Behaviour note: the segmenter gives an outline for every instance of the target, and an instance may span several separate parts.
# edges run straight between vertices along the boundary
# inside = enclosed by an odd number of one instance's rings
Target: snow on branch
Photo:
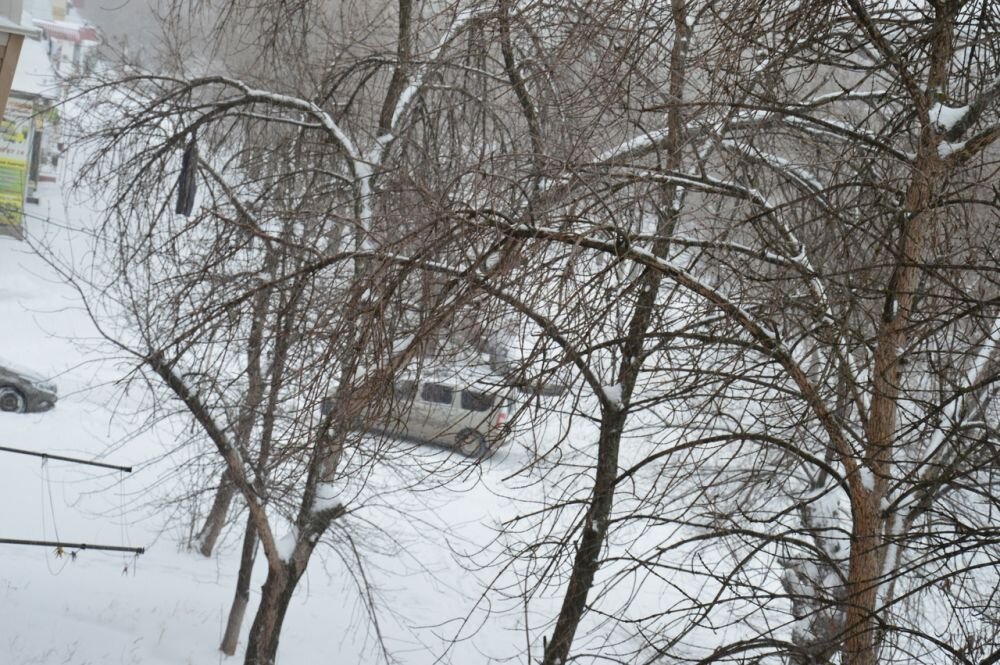
[[[367,151],[362,156],[357,150],[349,151],[358,189],[358,220],[363,236],[361,244],[364,250],[375,250],[371,235],[368,231],[373,213],[373,196],[376,172],[381,165],[389,147],[399,134],[399,129],[418,95],[423,88],[428,74],[437,63],[445,49],[468,24],[479,15],[476,8],[470,7],[458,12],[446,32],[431,51],[425,60],[412,75],[401,92],[394,108],[387,133],[377,136]]]
[[[393,112],[388,133],[377,138],[368,154],[368,160],[370,164],[375,165],[379,164],[385,149],[397,136],[399,127],[413,104],[418,94],[424,86],[429,71],[437,64],[439,59],[446,48],[464,28],[478,16],[481,10],[475,7],[468,7],[457,12],[455,17],[448,29],[428,55],[424,62],[415,71],[400,94]]]
[[[561,229],[507,222],[499,224],[491,219],[491,227],[513,237],[564,243],[611,254],[621,259],[628,259],[658,271],[682,288],[691,292],[717,307],[731,320],[760,344],[761,348],[786,371],[789,378],[796,386],[832,441],[849,478],[856,477],[857,463],[850,446],[831,410],[777,333],[718,289],[708,284],[683,268],[644,249],[633,246],[623,247],[615,241],[597,239],[587,234],[580,234]],[[478,217],[477,211],[468,211],[470,220]]]
[[[963,163],[981,152],[1000,139],[1000,123],[980,132],[966,141],[951,143],[946,142],[938,145],[938,154],[953,164]]]
[[[610,408],[616,410],[620,410],[623,404],[622,399],[622,386],[619,382],[615,384],[607,385],[602,385],[600,395],[603,399],[601,400]]]
[[[816,95],[803,104],[810,107],[819,106],[835,102],[848,101],[858,101],[884,98],[890,94],[888,90],[881,89],[879,90],[862,91],[852,90],[840,91]]]
[[[1000,315],[998,315],[985,338],[972,352],[973,359],[965,375],[965,385],[942,406],[940,420],[933,428],[923,458],[908,476],[908,480],[919,479],[914,484],[912,490],[899,495],[888,509],[893,510],[886,532],[887,547],[877,594],[877,607],[881,607],[891,600],[891,580],[901,563],[902,551],[900,540],[909,529],[927,501],[939,490],[942,473],[951,467],[955,457],[964,452],[953,447],[948,455],[941,454],[954,434],[970,424],[981,420],[984,408],[982,397],[983,390],[991,384],[992,376],[1000,359]]]
[[[254,88],[240,80],[222,76],[211,76],[191,80],[188,84],[191,88],[195,87],[219,84],[234,88],[240,91],[243,95],[242,99],[226,100],[230,103],[243,103],[247,104],[262,103],[280,107],[298,110],[312,116],[331,136],[347,154],[352,163],[361,157],[354,143],[347,134],[331,116],[313,102],[296,97],[270,91]]]
[[[748,158],[762,162],[769,166],[776,171],[785,175],[796,185],[810,193],[820,193],[826,188],[815,174],[778,155],[764,152],[749,144],[731,139],[726,139],[721,142],[722,147],[733,150]],[[826,205],[825,200],[821,200]]]
[[[962,121],[969,112],[969,106],[955,107],[951,107],[938,102],[931,107],[928,112],[930,122],[936,126],[940,132],[948,132]]]
[[[780,119],[783,124],[799,129],[815,136],[830,137],[850,141],[856,141],[885,153],[898,160],[904,162],[912,162],[912,155],[904,152],[893,147],[881,140],[874,134],[864,129],[835,119],[821,118],[796,114],[783,114]]]
[[[769,213],[773,213],[778,209],[761,191],[733,181],[719,178],[706,174],[669,171],[655,171],[647,169],[636,169],[621,167],[617,170],[608,173],[612,175],[617,174],[624,177],[631,177],[637,180],[641,180],[679,185],[697,191],[721,194],[746,200],[759,206]]]
[[[768,263],[779,266],[790,267],[795,264],[785,256],[763,248],[759,250],[749,246],[738,243],[714,240],[699,240],[676,235],[671,237],[670,242],[678,246],[695,248],[716,249],[747,255]],[[638,239],[643,239],[642,235]]]
[[[989,85],[966,106],[962,108],[963,112],[960,117],[952,118],[953,122],[946,128],[945,139],[950,142],[955,142],[962,138],[967,131],[980,119],[982,115],[989,107],[1000,99],[1000,75]],[[933,115],[930,121],[934,121]]]
[[[669,133],[669,128],[662,128],[630,137],[618,145],[600,154],[596,159],[596,163],[605,163],[630,157],[638,157],[653,151],[660,142],[666,139]]]

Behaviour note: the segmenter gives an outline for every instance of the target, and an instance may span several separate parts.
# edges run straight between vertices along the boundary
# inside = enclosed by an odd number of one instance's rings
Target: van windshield
[[[493,405],[493,395],[466,390],[463,390],[461,394],[461,407],[467,410],[481,412],[489,411]]]
[[[409,402],[413,400],[416,395],[416,381],[402,380],[394,384],[394,391],[396,399],[403,402]]]

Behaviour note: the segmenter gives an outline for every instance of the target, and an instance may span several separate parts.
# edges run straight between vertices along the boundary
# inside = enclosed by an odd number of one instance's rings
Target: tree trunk
[[[197,536],[194,543],[200,553],[206,557],[210,557],[226,522],[226,518],[236,491],[236,486],[232,481],[227,470],[224,470],[221,475],[213,504],[204,524]]]
[[[263,586],[260,604],[250,631],[244,665],[274,665],[282,623],[300,574],[294,564],[288,563],[278,568],[269,565],[268,575]]]
[[[626,417],[626,411],[615,411],[607,414],[602,423],[599,442],[599,457],[592,502],[586,517],[563,602],[551,640],[547,644],[544,652],[543,665],[561,665],[566,662],[578,626],[587,604],[587,599],[596,573],[600,566],[600,556],[608,529],[608,520],[613,504],[619,445]]]
[[[600,558],[608,530],[608,522],[613,508],[621,439],[628,415],[627,405],[634,389],[642,363],[647,331],[651,325],[663,276],[659,271],[647,269],[639,277],[639,289],[627,335],[621,347],[622,359],[618,374],[622,402],[602,410],[597,463],[592,497],[583,527],[569,580],[552,638],[544,648],[543,665],[562,665],[567,661],[577,628],[586,608],[589,592],[601,563]],[[685,61],[688,38],[685,0],[671,0],[671,7],[676,33],[671,52],[670,94],[673,99],[681,101],[685,85]],[[650,252],[661,259],[667,255],[674,231],[682,196],[678,186],[673,184],[663,187],[660,194],[665,205],[657,207],[656,236]],[[674,169],[680,164],[683,133],[683,119],[679,102],[667,113],[668,135],[664,148],[666,153],[665,168]]]
[[[272,550],[268,557],[268,575],[262,588],[262,597],[250,632],[244,665],[274,665],[283,621],[297,584],[305,570],[317,543],[332,522],[347,512],[341,504],[317,513],[311,512],[312,499],[308,497],[298,524],[300,531],[297,543],[288,561],[280,560]]]
[[[868,488],[857,478],[850,483],[852,514],[851,548],[846,597],[843,665],[873,665],[878,661],[879,640],[875,613],[885,548],[885,522],[879,506],[885,496],[897,430],[902,368],[901,355],[909,342],[912,310],[922,267],[926,238],[933,237],[937,222],[936,213],[932,206],[936,185],[944,176],[943,163],[937,152],[939,138],[931,125],[922,129],[920,150],[906,194],[905,204],[900,219],[900,235],[895,265],[886,288],[882,318],[877,335],[873,361],[872,394],[866,426],[866,449],[860,467],[872,475],[872,484]]]
[[[240,630],[249,600],[249,593],[253,567],[255,561],[258,541],[257,534],[252,517],[248,517],[243,543],[240,566],[235,593],[222,643],[220,649],[228,656],[234,655],[239,636]]]
[[[877,623],[875,619],[875,606],[880,575],[882,546],[881,540],[882,522],[878,506],[878,492],[872,492],[852,500],[853,523],[852,527],[850,563],[847,586],[845,631],[846,635],[843,647],[844,664],[852,665],[874,665],[877,661]]]
[[[246,451],[264,391],[261,362],[264,340],[264,332],[272,289],[268,288],[257,293],[253,302],[251,330],[247,340],[247,370],[248,386],[235,427],[234,440],[240,450]],[[200,553],[206,557],[210,557],[218,540],[237,489],[227,470],[224,469],[211,511],[196,541]],[[277,266],[279,254],[275,252],[268,255],[264,269],[265,274],[272,274]],[[267,453],[263,452],[258,467],[266,462]],[[273,389],[277,390],[280,385],[279,379]],[[284,348],[275,352],[285,354]]]

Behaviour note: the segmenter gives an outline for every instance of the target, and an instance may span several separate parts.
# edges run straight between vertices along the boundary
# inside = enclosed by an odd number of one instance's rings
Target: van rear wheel
[[[463,430],[456,438],[457,447],[462,454],[471,457],[481,457],[485,454],[487,449],[485,437],[481,434],[473,430]]]

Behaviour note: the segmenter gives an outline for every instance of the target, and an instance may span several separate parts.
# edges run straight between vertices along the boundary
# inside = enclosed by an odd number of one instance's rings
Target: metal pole
[[[122,471],[132,473],[132,467],[127,467],[86,460],[58,455],[37,452],[0,446],[0,451],[32,456],[80,464]]]
[[[45,541],[13,539],[0,538],[0,544],[36,546],[57,547],[80,550],[93,550],[123,552],[130,552],[139,555],[145,553],[145,548],[138,548],[118,546],[94,545],[82,543],[72,543],[57,541]]]

